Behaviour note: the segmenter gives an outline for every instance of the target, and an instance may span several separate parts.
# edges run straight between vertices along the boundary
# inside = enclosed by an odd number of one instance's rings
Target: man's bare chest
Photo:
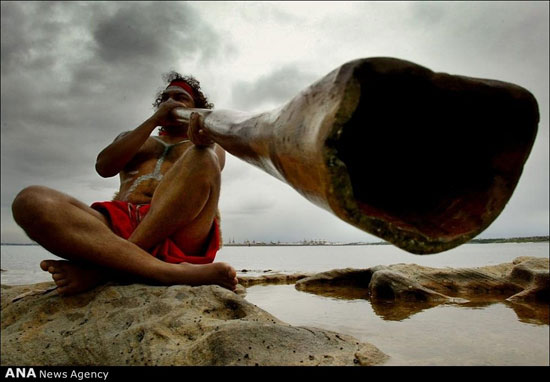
[[[165,141],[158,137],[150,137],[146,142],[139,150],[125,168],[126,172],[142,169],[145,167],[155,166],[160,160],[164,165],[169,165],[174,163],[189,149],[192,144],[189,140],[185,139],[169,142]]]

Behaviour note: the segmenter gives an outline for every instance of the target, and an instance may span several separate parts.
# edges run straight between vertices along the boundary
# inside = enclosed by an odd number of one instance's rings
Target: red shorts
[[[91,207],[104,215],[109,220],[113,233],[127,240],[150,209],[150,204],[140,204],[138,205],[121,201],[94,202]],[[170,263],[179,263],[184,262],[196,264],[205,264],[213,262],[217,252],[220,248],[220,231],[218,219],[214,219],[214,221],[208,240],[204,254],[199,256],[193,256],[187,255],[169,238],[164,239],[163,241],[152,248],[149,253],[163,261]],[[177,231],[174,235],[178,235]]]

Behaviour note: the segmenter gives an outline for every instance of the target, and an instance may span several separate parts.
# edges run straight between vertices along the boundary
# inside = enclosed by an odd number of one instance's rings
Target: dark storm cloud
[[[187,3],[132,3],[39,3],[2,3],[2,105],[7,107],[9,115],[27,116],[32,118],[33,112],[21,113],[18,106],[27,101],[34,105],[39,98],[44,108],[64,108],[63,102],[79,102],[93,95],[95,103],[107,97],[112,100],[127,93],[134,94],[160,86],[160,73],[176,66],[178,60],[191,61],[195,59],[208,60],[215,57],[220,47],[220,39]],[[10,96],[15,92],[17,97]]]
[[[20,76],[35,74],[30,72],[38,71],[43,77],[56,65],[64,65],[63,49],[68,48],[75,51],[87,48],[85,43],[73,46],[67,46],[63,43],[71,37],[74,41],[79,40],[80,28],[87,26],[100,8],[77,3],[35,2],[2,2],[2,74],[11,76],[18,72]]]
[[[32,44],[33,37],[26,32],[30,29],[26,17],[25,4],[15,3],[11,3],[1,2],[1,23],[2,27],[1,40],[1,49],[2,75],[8,73],[19,65],[27,60],[29,54],[29,50]]]
[[[183,53],[189,55],[199,54],[201,59],[211,59],[220,47],[220,37],[203,22],[194,9],[185,3],[134,2],[72,3],[68,2],[54,3],[8,3],[2,2],[2,68],[4,74],[14,69],[46,69],[56,61],[63,66],[63,56],[73,50],[77,53],[96,53],[91,62],[78,62],[82,64],[93,63],[100,57],[106,64],[121,63],[125,64],[144,65],[175,58]],[[61,42],[72,33],[75,42],[81,36],[79,45],[65,45]]]
[[[198,15],[187,3],[163,3],[161,8],[158,3],[137,3],[119,8],[112,16],[98,22],[94,27],[93,36],[97,46],[97,53],[108,63],[141,64],[142,59],[149,63],[154,56],[153,62],[168,59],[172,59],[183,53],[188,54],[200,53],[203,59],[211,58],[215,53],[218,47],[218,36],[207,27],[202,24]]]
[[[236,108],[241,108],[245,110],[257,107],[262,104],[269,103],[279,105],[288,101],[300,91],[314,82],[318,76],[312,73],[305,72],[293,65],[287,65],[259,78],[254,82],[241,81],[236,83],[232,89],[232,99]]]

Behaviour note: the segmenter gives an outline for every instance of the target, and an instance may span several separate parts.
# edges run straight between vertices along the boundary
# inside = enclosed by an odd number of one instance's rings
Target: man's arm
[[[173,108],[185,106],[184,104],[172,100],[168,100],[162,104],[159,108],[153,115],[134,130],[121,134],[108,146],[100,152],[97,158],[95,168],[99,175],[103,177],[111,177],[117,175],[135,155],[148,138],[154,129],[158,126],[166,125],[168,123],[174,123],[174,119],[170,119],[170,115]]]
[[[103,177],[111,177],[117,175],[135,155],[139,149],[145,142],[156,127],[156,123],[149,119],[135,129],[121,134],[108,146],[100,152],[97,158],[95,167],[98,174]]]

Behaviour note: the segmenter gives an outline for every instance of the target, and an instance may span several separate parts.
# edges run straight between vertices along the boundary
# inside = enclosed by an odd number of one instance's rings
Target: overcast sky
[[[161,75],[172,69],[196,76],[216,108],[266,112],[286,102],[295,94],[340,65],[359,57],[389,56],[408,60],[440,72],[512,82],[530,90],[538,100],[541,116],[538,137],[519,184],[503,214],[479,237],[548,235],[549,229],[549,75],[549,2],[363,2],[110,2],[1,2],[1,242],[30,242],[13,220],[10,207],[18,191],[32,184],[42,184],[67,193],[87,203],[111,199],[118,186],[118,177],[103,179],[94,172],[95,156],[122,131],[135,128],[153,113],[152,103],[156,92],[163,86]],[[224,240],[295,241],[306,239],[324,239],[341,242],[380,240],[353,227],[310,203],[287,185],[229,154],[222,178],[220,206]]]

